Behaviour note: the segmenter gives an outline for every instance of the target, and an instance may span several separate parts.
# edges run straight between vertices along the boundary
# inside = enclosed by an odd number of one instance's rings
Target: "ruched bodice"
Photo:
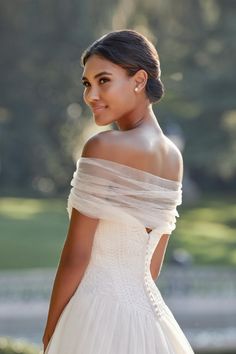
[[[134,224],[127,224],[119,222],[113,222],[105,220],[100,220],[96,232],[90,262],[80,285],[80,291],[108,296],[114,299],[114,301],[131,306],[155,316],[160,316],[165,309],[165,304],[160,293],[153,280],[150,271],[150,264],[153,252],[160,239],[155,229],[148,234],[140,225]]]
[[[89,265],[86,271],[80,286],[80,291],[84,291],[109,297],[115,301],[123,304],[132,306],[144,311],[152,312],[145,290],[145,285],[144,281],[145,275],[145,252],[148,239],[137,226],[131,226],[124,224],[101,220],[99,224],[95,235],[92,253]]]
[[[68,211],[70,216],[73,207],[88,216],[96,218],[125,222],[137,222],[145,227],[153,229],[156,228],[161,232],[170,234],[175,228],[176,219],[179,215],[176,207],[182,203],[182,183],[175,181],[159,177],[145,171],[112,161],[102,159],[81,157],[77,163],[77,168],[74,174],[71,182],[72,188],[68,200]]]
[[[80,283],[74,294],[63,311],[58,322],[45,354],[193,354],[191,347],[171,312],[165,303],[160,292],[152,278],[150,271],[150,265],[153,253],[157,246],[162,234],[171,234],[176,225],[176,219],[179,215],[176,208],[182,202],[182,184],[178,182],[164,179],[146,172],[112,161],[94,158],[82,158],[77,162],[77,167],[71,182],[72,187],[68,200],[68,212],[71,217],[72,208],[76,208],[79,212],[90,217],[99,219],[94,238],[90,260]],[[147,233],[146,228],[152,228],[151,232]]]

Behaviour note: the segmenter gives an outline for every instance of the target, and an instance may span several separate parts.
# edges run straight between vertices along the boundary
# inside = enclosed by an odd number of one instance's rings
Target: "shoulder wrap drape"
[[[70,217],[73,208],[86,215],[93,218],[105,219],[124,222],[135,222],[141,224],[145,227],[153,229],[160,229],[160,232],[170,234],[175,229],[176,219],[179,215],[176,207],[182,203],[182,183],[159,177],[145,171],[112,161],[98,158],[92,158],[82,157],[78,160],[71,184],[72,187],[69,195],[67,209]]]

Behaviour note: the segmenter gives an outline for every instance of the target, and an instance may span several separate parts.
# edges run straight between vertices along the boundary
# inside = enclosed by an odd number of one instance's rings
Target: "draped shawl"
[[[72,187],[69,194],[67,208],[70,217],[73,208],[90,217],[95,218],[125,222],[135,222],[145,227],[153,229],[160,229],[161,232],[170,234],[175,229],[176,219],[179,215],[176,207],[182,203],[182,183],[160,177],[148,172],[113,161],[98,158],[86,157],[81,157],[77,162],[76,168],[71,183]]]

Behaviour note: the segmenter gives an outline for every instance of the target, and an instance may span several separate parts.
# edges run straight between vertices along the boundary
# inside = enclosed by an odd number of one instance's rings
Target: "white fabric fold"
[[[159,229],[164,233],[170,234],[175,228],[176,219],[179,215],[176,207],[182,203],[182,183],[157,176],[145,171],[138,169],[116,162],[99,158],[81,157],[77,162],[76,170],[73,175],[71,183],[72,188],[69,195],[67,208],[70,218],[73,207],[89,217],[127,222],[128,220],[140,223],[145,227],[153,229]]]

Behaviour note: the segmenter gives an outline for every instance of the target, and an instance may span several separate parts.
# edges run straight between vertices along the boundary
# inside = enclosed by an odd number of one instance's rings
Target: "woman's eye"
[[[99,83],[102,84],[107,83],[105,82],[111,81],[109,79],[105,78],[100,78]],[[87,88],[88,87],[90,87],[91,86],[89,82],[87,81],[82,81],[82,85]]]
[[[89,83],[85,81],[83,81],[82,84],[83,86],[88,87],[89,87]]]
[[[102,78],[98,81],[102,84],[105,83],[109,81],[110,80],[106,78]]]

